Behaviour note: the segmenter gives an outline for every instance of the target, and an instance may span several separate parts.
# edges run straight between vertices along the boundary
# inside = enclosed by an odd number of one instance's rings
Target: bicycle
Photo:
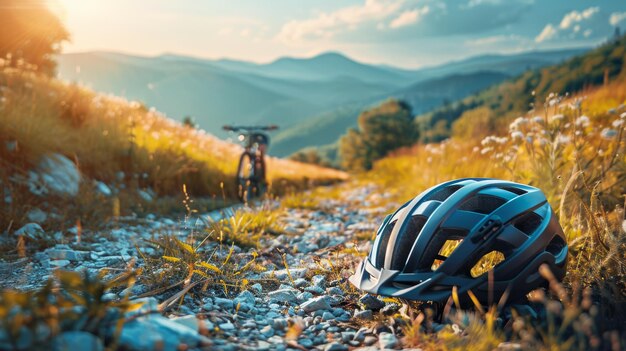
[[[236,126],[224,125],[223,129],[230,132],[239,132],[238,140],[244,144],[244,150],[239,161],[236,175],[237,195],[240,201],[246,202],[254,198],[262,196],[267,189],[266,176],[265,154],[266,150],[269,145],[269,137],[265,132],[277,130],[278,126],[273,125],[265,126]]]

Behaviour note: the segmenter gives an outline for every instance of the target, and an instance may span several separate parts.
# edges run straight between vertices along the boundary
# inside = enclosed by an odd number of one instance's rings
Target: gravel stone
[[[375,311],[378,310],[382,309],[385,305],[385,303],[381,300],[374,296],[369,294],[364,294],[359,300],[359,301],[366,309],[370,309]]]
[[[389,333],[380,333],[379,338],[379,345],[381,349],[389,349],[394,348],[398,345],[398,341],[397,337],[393,334]]]

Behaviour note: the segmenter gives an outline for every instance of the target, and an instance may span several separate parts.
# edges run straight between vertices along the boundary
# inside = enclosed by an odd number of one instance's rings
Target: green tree
[[[61,43],[69,39],[69,34],[62,23],[49,9],[43,0],[0,0],[0,58],[5,60],[5,64],[13,67],[28,64],[35,70],[50,75],[54,74],[56,66],[53,55],[59,53]]]
[[[197,126],[197,125],[193,117],[188,115],[183,118],[182,124],[187,127],[195,129]]]
[[[358,130],[351,129],[340,141],[339,152],[343,168],[357,170],[364,170],[371,169],[373,162],[386,156],[389,152],[402,147],[411,145],[416,141],[418,134],[414,123],[410,106],[403,101],[393,100],[387,100],[379,106],[361,113],[358,119]]]

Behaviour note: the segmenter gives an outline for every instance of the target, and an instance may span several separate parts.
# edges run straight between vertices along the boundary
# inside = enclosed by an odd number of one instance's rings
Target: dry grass
[[[10,191],[14,201],[10,205],[0,202],[9,214],[0,220],[0,227],[6,228],[10,221],[21,223],[21,216],[35,200],[28,193],[27,189],[8,181],[16,175],[25,176],[45,154],[53,152],[62,154],[73,160],[86,178],[103,181],[119,189],[151,188],[159,195],[180,195],[183,183],[194,197],[200,196],[231,199],[236,196],[234,176],[241,147],[218,139],[202,131],[186,127],[143,105],[116,97],[97,94],[82,87],[43,77],[31,72],[0,67],[0,181],[6,186],[0,187],[2,192]],[[347,175],[338,171],[269,157],[268,162],[270,183],[274,194],[280,194],[311,186],[345,179]],[[136,199],[128,198],[122,204],[122,210],[131,208]]]
[[[392,156],[378,162],[370,173],[363,175],[363,180],[375,183],[392,195],[387,201],[398,205],[431,186],[444,181],[464,177],[491,177],[507,179],[536,186],[544,191],[560,219],[570,245],[570,260],[564,286],[551,279],[552,299],[544,296],[540,300],[549,315],[530,321],[518,314],[506,328],[494,324],[495,312],[464,315],[466,323],[458,330],[445,329],[437,334],[424,333],[427,329],[416,320],[405,331],[406,345],[441,350],[459,350],[464,349],[491,350],[504,340],[514,341],[526,349],[541,350],[590,349],[600,347],[616,349],[626,344],[623,333],[626,298],[626,219],[624,215],[624,195],[626,191],[626,106],[626,79],[622,78],[608,86],[588,91],[583,95],[567,98],[552,95],[526,115],[513,121],[508,130],[481,140],[453,139],[438,144],[420,145],[397,152]],[[494,262],[485,262],[488,268],[498,259],[494,254]],[[589,299],[594,299],[594,307],[590,307]]]

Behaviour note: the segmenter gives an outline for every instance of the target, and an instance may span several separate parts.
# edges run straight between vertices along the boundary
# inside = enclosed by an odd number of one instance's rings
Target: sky
[[[257,62],[269,62],[282,56],[307,57],[329,51],[340,52],[358,61],[412,68],[427,66],[487,53],[513,53],[522,51],[591,46],[597,45],[613,35],[616,25],[626,29],[626,0],[341,0],[45,0],[65,23],[73,40],[63,46],[63,52],[112,51],[149,56],[171,53],[213,59],[226,58]]]

